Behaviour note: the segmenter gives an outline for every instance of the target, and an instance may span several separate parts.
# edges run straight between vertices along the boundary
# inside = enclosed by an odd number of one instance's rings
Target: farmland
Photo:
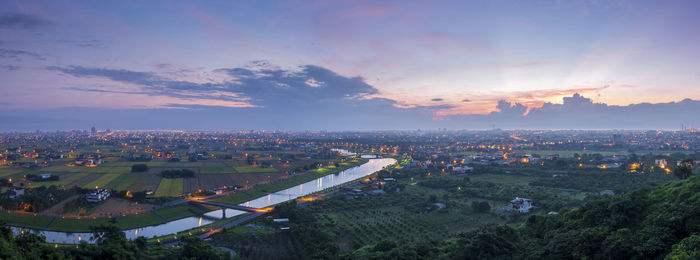
[[[183,188],[184,182],[183,178],[162,178],[160,183],[155,193],[155,197],[176,196],[180,196],[183,192]]]

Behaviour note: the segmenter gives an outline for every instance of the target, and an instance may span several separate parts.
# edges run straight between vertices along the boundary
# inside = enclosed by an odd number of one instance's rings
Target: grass
[[[237,173],[260,173],[277,172],[278,170],[274,168],[253,167],[250,166],[236,166],[238,167],[233,167]]]
[[[337,173],[352,167],[366,163],[369,159],[361,159],[351,164],[331,169],[325,168],[314,170],[302,175],[277,181],[269,184],[258,186],[254,188],[239,192],[229,195],[213,199],[213,201],[228,203],[233,204],[237,204],[257,198],[267,195],[268,192],[275,192],[308,182],[327,175]]]
[[[98,178],[87,184],[83,185],[83,188],[90,189],[94,188],[95,187],[101,187],[105,188],[109,183],[120,176],[120,174],[103,174],[102,176]]]
[[[52,224],[47,228],[50,230],[68,232],[90,232],[90,226],[95,226],[103,224],[109,224],[110,220],[113,219],[117,221],[116,225],[121,229],[127,229],[160,224],[165,222],[162,219],[150,212],[145,213],[122,216],[114,218],[83,218],[79,219],[73,218],[56,218]]]
[[[197,215],[201,215],[209,211],[209,210],[203,207],[197,205],[187,204],[183,205],[161,209],[154,211],[154,213],[162,218],[167,221],[170,221]]]
[[[182,178],[162,178],[160,184],[159,184],[155,193],[155,197],[159,197],[178,196],[182,195],[183,191],[184,179]]]
[[[0,212],[0,219],[10,225],[36,229],[67,232],[89,232],[91,226],[95,226],[103,224],[109,224],[111,220],[116,221],[116,225],[123,230],[162,224],[171,221],[197,215],[201,215],[208,211],[206,208],[196,205],[187,204],[179,206],[156,210],[156,211],[109,218],[56,218],[51,222],[52,217],[46,216],[35,216],[27,214],[19,214]],[[48,223],[52,224],[47,227]]]
[[[237,170],[233,167],[200,167],[200,174],[230,174],[237,173]]]
[[[122,174],[118,177],[110,182],[105,186],[106,188],[113,189],[119,191],[124,190],[128,190],[138,179],[142,177],[142,174],[135,174],[132,173],[128,174]]]
[[[45,229],[46,227],[53,217],[45,216],[36,216],[28,214],[18,214],[14,213],[0,212],[0,221],[3,221],[9,225],[14,226],[18,226],[28,228]]]

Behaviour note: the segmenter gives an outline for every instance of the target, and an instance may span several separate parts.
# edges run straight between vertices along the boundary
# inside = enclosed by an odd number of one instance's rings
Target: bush
[[[134,172],[147,172],[149,169],[148,165],[144,164],[133,164],[132,167],[131,171]]]

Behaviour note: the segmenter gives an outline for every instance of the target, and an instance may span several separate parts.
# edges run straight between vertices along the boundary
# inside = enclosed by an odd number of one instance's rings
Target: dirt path
[[[48,209],[41,212],[42,214],[53,215],[61,215],[65,214],[64,209],[64,205],[69,202],[79,197],[81,195],[75,195],[71,196],[68,198],[55,205]]]
[[[152,208],[155,205],[147,204],[138,204],[131,201],[118,198],[111,198],[106,201],[99,204],[96,208],[91,211],[89,216],[93,217],[108,216],[113,216],[127,214],[132,214],[144,212]]]

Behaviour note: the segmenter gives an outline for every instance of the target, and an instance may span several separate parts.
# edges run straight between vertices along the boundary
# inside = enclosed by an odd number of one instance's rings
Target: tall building
[[[91,134],[96,134],[97,132],[96,128],[93,126],[91,129]]]

